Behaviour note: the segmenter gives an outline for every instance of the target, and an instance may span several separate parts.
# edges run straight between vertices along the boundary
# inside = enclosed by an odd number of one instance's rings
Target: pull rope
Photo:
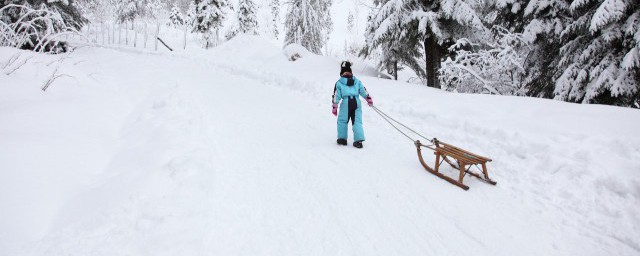
[[[434,139],[430,139],[417,132],[404,124],[394,119],[385,113],[375,106],[371,106],[380,116],[394,128],[403,135],[413,142],[417,141],[412,138],[412,137],[408,135],[391,122],[392,121],[408,130],[413,133],[423,138],[428,141],[433,143]]]

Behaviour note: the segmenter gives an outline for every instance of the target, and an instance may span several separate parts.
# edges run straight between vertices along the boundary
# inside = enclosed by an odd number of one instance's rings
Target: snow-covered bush
[[[287,57],[287,59],[291,61],[295,61],[306,56],[308,56],[312,54],[312,53],[303,46],[299,44],[292,43],[284,47],[283,52]]]
[[[457,42],[448,49],[455,54],[453,58],[447,58],[442,64],[440,71],[440,78],[443,89],[468,93],[485,93],[513,95],[525,95],[521,88],[521,79],[525,72],[523,65],[528,51],[528,44],[519,33],[512,33],[503,27],[495,26],[492,30],[493,38],[488,44],[476,44],[465,38],[457,40]]]
[[[67,26],[67,24],[60,13],[44,4],[40,4],[38,8],[33,8],[27,3],[23,5],[11,4],[4,5],[0,10],[0,46],[6,46],[33,50],[39,52],[57,53],[69,51],[69,47],[66,43],[58,41],[62,35],[73,33],[77,33],[76,28]]]

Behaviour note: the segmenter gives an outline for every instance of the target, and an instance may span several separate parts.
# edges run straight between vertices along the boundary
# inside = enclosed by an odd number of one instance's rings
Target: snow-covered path
[[[640,189],[637,178],[620,177],[639,171],[640,147],[630,131],[640,126],[637,112],[598,106],[584,106],[532,99],[451,94],[420,87],[399,87],[398,83],[362,77],[380,107],[416,126],[496,159],[490,166],[499,186],[489,186],[471,178],[465,179],[472,189],[466,192],[426,173],[418,163],[413,145],[381,121],[370,108],[365,109],[365,129],[368,139],[363,150],[335,145],[335,120],[328,105],[333,78],[325,69],[311,70],[308,62],[299,70],[267,46],[250,51],[255,64],[247,64],[232,51],[245,43],[241,42],[201,56],[145,54],[106,49],[84,49],[96,57],[81,72],[96,74],[93,88],[59,88],[70,96],[50,91],[56,98],[86,97],[90,110],[68,113],[68,119],[85,118],[89,130],[72,134],[78,141],[60,140],[41,142],[46,148],[29,147],[0,159],[3,166],[12,167],[12,172],[2,172],[6,192],[0,199],[1,207],[21,206],[7,212],[1,224],[23,233],[17,237],[2,234],[8,254],[61,255],[469,255],[635,255],[640,252],[637,236]],[[573,131],[582,124],[556,125],[566,113],[602,115],[628,126],[610,137],[600,137],[608,124]],[[20,177],[21,153],[46,153],[63,162],[54,169],[68,169],[62,173],[45,174],[51,160],[43,159]],[[596,172],[600,166],[593,143],[605,143],[605,155],[619,162],[602,175]],[[66,176],[51,187],[30,193],[39,183],[30,181],[32,175]],[[62,128],[74,127],[35,113],[32,122],[45,126],[55,124]],[[82,153],[69,149],[83,143],[85,138],[102,146],[98,149],[86,148]],[[16,223],[30,217],[40,220],[30,228]],[[0,112],[0,121],[14,121],[20,118]],[[523,110],[559,114],[526,116]],[[14,94],[26,102],[38,102],[42,99]],[[53,102],[38,106],[44,109],[69,103]],[[8,137],[18,132],[4,129],[0,136]],[[51,208],[36,205],[51,200]],[[40,211],[26,216],[19,215],[24,211]],[[82,161],[83,156],[94,156],[89,162]],[[467,108],[455,103],[465,100]],[[14,146],[5,140],[0,146]],[[10,186],[15,179],[24,182]],[[2,98],[8,106],[12,101]]]

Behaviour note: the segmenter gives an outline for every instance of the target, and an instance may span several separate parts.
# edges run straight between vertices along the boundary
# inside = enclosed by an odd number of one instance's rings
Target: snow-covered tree
[[[493,37],[486,43],[474,43],[464,38],[459,40],[448,49],[455,53],[453,58],[447,58],[440,70],[440,76],[444,90],[472,93],[488,93],[506,95],[526,95],[521,82],[525,72],[524,62],[529,50],[527,42],[520,33],[512,33],[503,27],[495,26],[492,30]]]
[[[526,73],[522,83],[528,96],[551,98],[555,87],[555,82],[558,77],[560,67],[558,65],[560,50],[562,46],[561,35],[562,30],[571,20],[568,8],[569,4],[569,0],[531,0],[523,2],[521,6],[517,1],[510,6],[506,4],[506,9],[511,11],[507,14],[507,17],[514,17],[511,25],[511,29],[518,33],[522,33],[524,38],[530,46],[530,52],[526,60],[525,65]]]
[[[177,27],[179,26],[183,26],[185,23],[184,17],[180,9],[177,5],[173,4],[175,5],[172,7],[170,12],[169,15],[170,24]]]
[[[66,52],[69,48],[68,44],[58,41],[63,33],[75,32],[88,22],[82,15],[75,5],[73,1],[25,1],[7,0],[0,3],[0,46],[6,46],[32,50],[40,52],[48,52],[53,53]]]
[[[78,29],[82,28],[88,21],[78,8],[74,0],[68,0],[62,1],[58,0],[54,1],[44,0],[2,0],[0,3],[0,8],[3,8],[9,5],[23,5],[29,8],[37,9],[46,7],[51,12],[60,14],[61,18],[64,22],[66,26]],[[18,20],[21,8],[9,7],[4,12],[0,17],[0,18],[6,22],[14,22]]]
[[[277,39],[279,38],[279,31],[278,26],[280,22],[280,18],[279,14],[280,10],[280,4],[279,0],[271,0],[269,4],[271,10],[272,26],[272,36]]]
[[[361,47],[356,43],[356,38],[357,32],[355,29],[355,17],[352,12],[353,11],[349,10],[347,18],[347,35],[345,41],[345,47],[344,51],[347,57],[350,58],[357,55],[360,50]]]
[[[598,103],[613,104],[629,106],[640,101],[640,3],[636,1],[612,0],[585,1],[576,0],[571,3],[570,8],[574,18],[572,22],[562,30],[563,45],[560,51],[560,58],[559,65],[562,69],[560,77],[557,79],[554,93],[556,99],[586,103]]]
[[[367,37],[367,47],[369,51],[380,47],[393,50],[400,54],[411,56],[418,56],[421,49],[424,54],[425,68],[422,72],[419,67],[420,61],[393,55],[388,57],[392,61],[401,61],[414,62],[408,65],[418,73],[426,76],[428,86],[440,88],[438,73],[442,59],[447,53],[448,46],[460,38],[466,38],[475,39],[476,35],[485,29],[477,11],[483,7],[484,1],[479,0],[375,0],[376,10],[368,22]]]
[[[103,23],[110,20],[114,17],[114,13],[115,9],[111,1],[89,0],[79,0],[75,2],[77,7],[83,15],[93,22]]]
[[[240,0],[237,13],[238,22],[237,27],[234,31],[231,37],[235,36],[237,34],[244,34],[257,35],[258,33],[257,27],[258,25],[256,13],[256,8],[254,2],[251,0]]]
[[[382,14],[379,10],[373,12],[368,18],[366,30],[366,44],[360,54],[366,57],[375,56],[378,61],[378,67],[381,71],[385,70],[397,80],[398,71],[402,69],[402,65],[407,66],[417,72],[420,76],[424,77],[424,69],[420,62],[422,54],[421,44],[417,29],[406,29],[402,26],[403,18],[403,12],[395,12],[387,13],[384,24],[376,19]],[[374,2],[379,8],[390,2],[387,0],[380,0]],[[381,30],[386,32],[380,35]]]
[[[225,0],[194,0],[191,6],[190,14],[192,14],[191,21],[193,28],[193,32],[201,33],[205,41],[205,48],[209,47],[213,39],[218,40],[218,33],[225,18],[226,13],[225,11],[228,5]]]
[[[322,49],[325,45],[332,27],[332,23],[330,13],[331,0],[292,0],[289,4],[289,10],[286,17],[285,26],[285,46],[294,43],[299,44],[306,48],[313,53],[320,54]]]
[[[168,17],[168,13],[166,11],[166,4],[164,0],[147,0],[145,8],[146,8],[146,12],[147,16],[156,20],[160,20],[165,19]]]
[[[143,16],[147,10],[146,7],[146,1],[142,0],[114,0],[116,7],[116,15],[119,22],[134,22],[138,18]]]
[[[347,18],[347,30],[349,34],[353,33],[354,31],[354,27],[355,19],[351,10],[349,10]]]

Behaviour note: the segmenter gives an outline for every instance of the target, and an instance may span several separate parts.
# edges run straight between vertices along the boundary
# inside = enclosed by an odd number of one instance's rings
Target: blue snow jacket
[[[340,104],[337,123],[338,139],[348,139],[348,123],[350,119],[352,123],[352,128],[354,135],[354,141],[364,141],[365,139],[362,123],[362,105],[358,95],[366,99],[369,95],[366,89],[358,79],[354,76],[342,76],[335,84],[332,100],[333,104]]]

